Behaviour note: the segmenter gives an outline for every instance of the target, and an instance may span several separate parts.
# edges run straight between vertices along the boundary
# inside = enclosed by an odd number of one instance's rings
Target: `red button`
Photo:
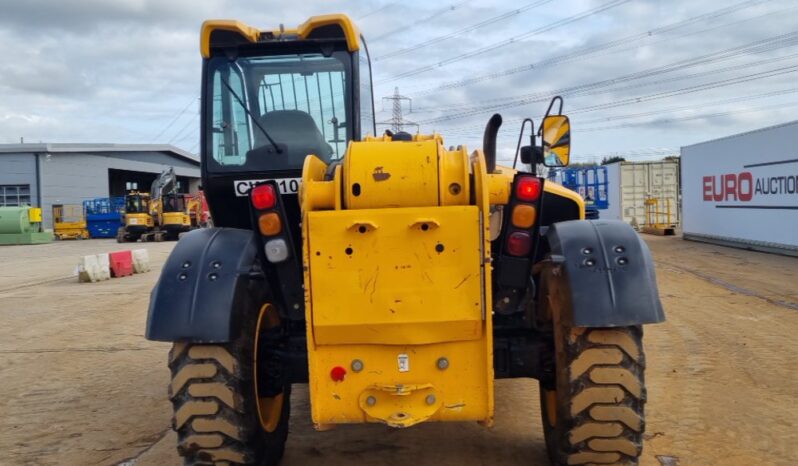
[[[339,382],[344,380],[346,373],[345,367],[337,366],[331,370],[330,375],[332,380],[336,382]]]

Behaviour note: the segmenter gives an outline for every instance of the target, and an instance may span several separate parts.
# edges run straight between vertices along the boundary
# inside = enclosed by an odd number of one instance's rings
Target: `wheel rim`
[[[281,393],[273,397],[261,397],[258,391],[258,356],[259,340],[261,329],[267,329],[279,326],[280,320],[275,308],[269,304],[264,304],[260,310],[255,331],[253,367],[254,372],[255,396],[259,421],[263,430],[270,433],[275,431],[279,424],[282,410],[284,394]]]

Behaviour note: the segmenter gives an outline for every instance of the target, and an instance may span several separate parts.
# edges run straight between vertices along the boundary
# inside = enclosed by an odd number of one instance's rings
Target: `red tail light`
[[[510,234],[507,239],[507,251],[514,256],[526,256],[530,253],[531,247],[531,237],[529,233],[520,231],[517,231]]]
[[[542,186],[541,179],[534,177],[520,177],[516,185],[516,197],[520,200],[527,202],[534,202],[540,197]]]
[[[274,188],[271,184],[257,185],[252,191],[251,196],[253,206],[257,209],[260,210],[270,209],[274,207],[276,203],[276,193]]]

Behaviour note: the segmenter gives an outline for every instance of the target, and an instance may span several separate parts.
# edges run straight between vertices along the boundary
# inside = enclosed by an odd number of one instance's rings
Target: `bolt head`
[[[366,404],[369,406],[374,406],[376,403],[376,398],[373,396],[368,396],[366,399]]]
[[[364,363],[360,360],[358,359],[354,359],[351,363],[351,368],[353,372],[358,372],[362,371],[364,367]]]
[[[439,370],[446,370],[449,366],[449,362],[447,358],[443,357],[442,357],[437,360],[437,361],[436,365]]]
[[[430,394],[429,396],[428,394],[425,400],[428,405],[432,405],[435,404],[436,400],[436,398],[434,394]]]

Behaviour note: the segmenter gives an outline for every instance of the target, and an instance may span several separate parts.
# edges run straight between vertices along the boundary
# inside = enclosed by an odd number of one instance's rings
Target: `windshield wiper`
[[[232,88],[229,84],[226,79],[220,77],[221,82],[222,82],[231,94],[232,94],[242,107],[250,119],[258,128],[272,145],[277,153],[282,153],[281,149],[278,145],[261,125],[254,117],[251,113],[247,106],[244,102]]]

